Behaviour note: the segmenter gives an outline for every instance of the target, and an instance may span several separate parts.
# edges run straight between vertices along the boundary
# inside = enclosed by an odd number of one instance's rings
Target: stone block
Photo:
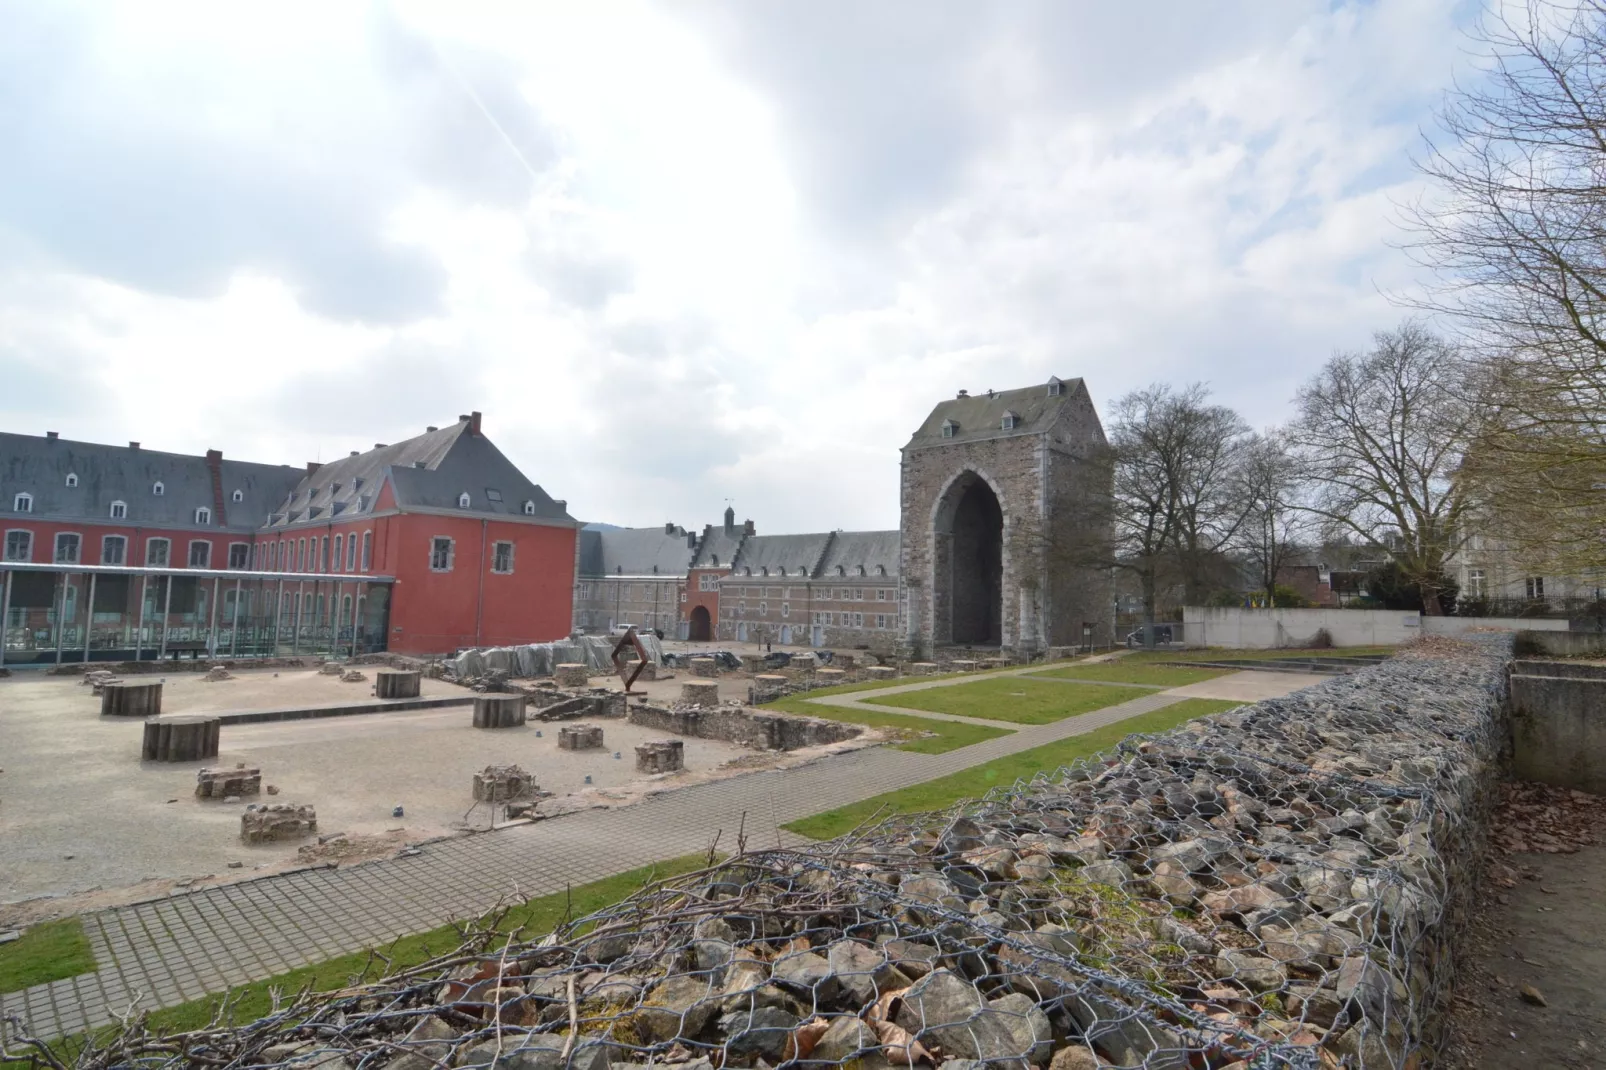
[[[764,656],[760,654],[741,654],[742,671],[754,674],[763,673],[767,667]]]
[[[690,663],[691,672],[694,677],[711,678],[718,676],[718,668],[717,663],[713,658],[693,657]]]
[[[503,802],[527,797],[537,793],[538,789],[530,774],[515,764],[503,766],[492,765],[473,775],[473,797],[477,802]]]
[[[346,670],[342,663],[334,661],[326,661],[319,666],[318,673],[324,675],[340,675]]]
[[[484,694],[476,695],[473,701],[473,727],[492,729],[520,726],[526,724],[526,695],[497,695]]]
[[[202,768],[197,774],[196,797],[221,799],[233,796],[258,795],[261,791],[261,769],[238,766],[232,769]]]
[[[878,665],[869,667],[866,671],[870,679],[874,681],[881,681],[895,679],[898,674],[897,668],[893,666],[882,666]]]
[[[400,699],[421,697],[421,672],[391,669],[379,669],[376,674],[375,696],[381,699]]]
[[[586,687],[589,683],[589,676],[587,667],[583,664],[571,663],[565,663],[554,666],[554,680],[561,687]]]
[[[953,671],[960,672],[968,672],[976,670],[978,663],[977,661],[968,659],[957,659],[951,662],[951,667]]]
[[[636,677],[636,682],[652,682],[658,679],[658,664],[648,660],[641,668],[640,673]],[[635,662],[627,665],[627,676],[635,670]]]
[[[763,688],[780,688],[785,686],[789,681],[785,675],[779,674],[764,674],[755,677],[755,683]]]
[[[833,656],[832,666],[847,671],[852,671],[856,666],[856,658],[854,654],[837,652]]]
[[[979,663],[981,668],[990,670],[1006,668],[1011,665],[1011,660],[1007,658],[999,657],[984,659]]]
[[[811,651],[792,655],[789,665],[795,669],[807,671],[811,671],[817,667],[817,659]]]
[[[919,676],[936,674],[938,670],[938,666],[934,663],[926,662],[915,662],[909,666],[911,675]]]
[[[648,742],[635,747],[637,773],[658,774],[684,770],[684,740],[660,740]]]
[[[315,807],[308,805],[282,804],[271,804],[248,809],[241,817],[241,840],[248,844],[253,844],[303,838],[317,830]]]
[[[147,720],[143,726],[142,759],[148,761],[177,762],[204,760],[218,757],[221,718],[199,715]]]
[[[681,700],[683,704],[702,707],[712,707],[718,705],[718,683],[695,681],[689,681],[682,684],[681,693]]]
[[[102,702],[101,715],[135,717],[154,717],[161,713],[163,684],[159,681],[141,682],[105,682],[100,691]]]
[[[558,749],[574,751],[603,748],[604,744],[604,729],[600,726],[580,724],[562,726],[558,733]]]
[[[823,686],[829,686],[842,683],[847,675],[845,671],[839,668],[830,667],[817,670],[815,674],[816,682]]]

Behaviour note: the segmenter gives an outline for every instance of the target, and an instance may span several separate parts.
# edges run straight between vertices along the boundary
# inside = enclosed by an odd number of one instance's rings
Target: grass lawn
[[[1372,655],[1393,656],[1400,648],[1393,646],[1363,646],[1355,647],[1312,649],[1242,649],[1210,648],[1181,651],[1139,651],[1120,659],[1118,663],[1133,664],[1167,663],[1180,661],[1253,660],[1268,660],[1290,658],[1333,657]]]
[[[1016,676],[870,698],[878,704],[1030,725],[1044,724],[1141,697],[1142,693],[1125,687],[1067,685]]]
[[[801,696],[791,696],[763,705],[763,709],[850,723],[889,728],[908,734],[910,738],[897,745],[899,749],[926,754],[938,754],[1008,734],[1009,729],[924,718],[917,716],[815,704],[804,701]],[[810,692],[811,696],[829,692],[834,693],[842,690],[837,687]]]
[[[994,787],[1004,786],[1109,748],[1130,734],[1162,732],[1191,719],[1235,708],[1242,703],[1214,700],[1190,699],[1081,735],[1011,755],[940,778],[796,821],[784,826],[798,834],[822,840],[845,834],[878,814],[882,817],[897,813],[917,813],[943,809],[962,799],[979,797]]]
[[[0,993],[14,992],[36,985],[94,971],[97,965],[80,920],[75,917],[37,924],[26,929],[20,939],[0,946]]]
[[[1045,670],[1030,675],[1037,677],[1136,684],[1166,688],[1201,682],[1226,674],[1228,670],[1203,669],[1157,663],[1135,663],[1132,656],[1112,662],[1069,666]]]
[[[454,926],[446,925],[426,932],[403,937],[380,949],[390,960],[389,966],[364,951],[341,956],[238,987],[226,992],[149,1013],[151,1028],[175,1032],[205,1027],[223,1000],[230,1000],[229,1019],[236,1024],[252,1021],[268,1013],[272,1007],[270,989],[278,988],[287,999],[308,984],[315,990],[328,990],[378,979],[391,971],[417,965],[457,947],[460,938]],[[707,863],[706,853],[682,857],[636,869],[562,892],[532,899],[509,910],[498,930],[525,940],[537,938],[573,917],[583,916],[623,899],[650,883],[703,868]],[[70,1060],[83,1047],[82,1035],[52,1044],[59,1054]],[[23,1061],[0,1062],[0,1066],[23,1066]]]

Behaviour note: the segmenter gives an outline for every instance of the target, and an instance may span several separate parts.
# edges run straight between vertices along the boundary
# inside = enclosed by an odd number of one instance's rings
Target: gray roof
[[[301,469],[223,459],[219,464],[223,513],[220,517],[206,457],[0,432],[0,516],[18,515],[13,508],[18,491],[33,495],[33,515],[55,519],[111,522],[112,502],[125,502],[127,524],[196,529],[195,510],[204,507],[213,511],[213,522],[207,529],[256,530],[303,473]],[[77,487],[67,487],[68,474],[77,475]],[[159,481],[164,493],[153,493]],[[237,490],[242,500],[233,501]]]
[[[819,575],[827,579],[838,575],[839,567],[843,576],[898,577],[901,540],[900,531],[883,531],[837,532],[821,564]]]
[[[691,565],[692,568],[726,568],[730,566],[744,540],[744,527],[739,524],[728,530],[723,525],[707,525],[704,530]]]
[[[398,443],[385,445],[325,464],[300,479],[275,507],[272,527],[282,527],[309,522],[321,523],[370,511],[381,486],[389,479],[400,508],[460,509],[459,498],[466,491],[471,500],[464,514],[522,516],[573,523],[563,503],[552,499],[540,486],[531,482],[482,434],[473,433],[468,418]],[[524,502],[533,502],[534,511],[526,515]]]
[[[583,576],[624,575],[644,576],[649,575],[685,576],[693,553],[684,530],[678,527],[668,534],[663,527],[633,528],[583,529],[580,533],[579,573]]]
[[[1071,400],[1086,389],[1081,378],[1060,380],[1062,388],[1058,395],[1050,394],[1050,382],[1035,386],[950,399],[939,403],[915,432],[905,448],[961,441],[1046,433],[1050,431]],[[1004,415],[1011,412],[1019,418],[1014,429],[1005,431],[1003,424]],[[957,426],[953,435],[946,438],[942,435],[942,425],[951,419]]]
[[[756,535],[746,538],[734,562],[734,573],[738,575],[763,575],[768,568],[768,575],[780,575],[783,568],[785,575],[815,575],[833,534],[828,533],[760,536]]]

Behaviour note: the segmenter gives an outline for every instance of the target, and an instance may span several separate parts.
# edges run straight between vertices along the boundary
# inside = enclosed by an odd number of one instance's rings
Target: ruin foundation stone
[[[589,678],[587,667],[583,664],[573,663],[565,663],[554,666],[554,678],[559,687],[576,688],[588,686]]]
[[[345,670],[343,663],[332,661],[327,661],[319,666],[318,673],[325,675],[341,675]]]
[[[842,683],[846,675],[844,670],[837,668],[823,668],[816,671],[816,680],[822,686],[829,686]]]
[[[915,662],[909,666],[912,675],[934,675],[937,671],[938,667],[935,663],[927,662]]]
[[[523,694],[513,695],[483,695],[476,695],[473,701],[473,727],[490,729],[520,726],[526,723],[526,698]]]
[[[219,799],[261,794],[261,768],[248,768],[241,764],[232,769],[204,768],[198,771],[195,795],[199,798]]]
[[[715,678],[718,673],[717,663],[713,658],[693,657],[690,663],[692,676],[707,678]]]
[[[198,715],[149,720],[143,725],[142,759],[148,761],[177,762],[194,761],[216,758],[219,752],[221,718]]]
[[[388,669],[379,669],[376,674],[376,682],[375,693],[378,698],[385,699],[418,698],[421,693],[421,672],[415,671]]]
[[[870,666],[866,671],[872,680],[889,680],[897,677],[897,669],[893,666],[878,666]]]
[[[228,670],[226,666],[220,664],[209,667],[205,675],[202,679],[206,682],[212,682],[229,680],[234,678],[233,674]]]
[[[742,664],[742,671],[755,674],[764,672],[766,665],[766,658],[760,654],[743,654],[739,656]]]
[[[600,726],[580,724],[562,726],[558,733],[558,749],[576,751],[602,748],[604,744],[604,729]]]
[[[516,764],[504,766],[488,766],[473,776],[473,798],[480,802],[501,802],[524,798],[537,793],[538,789],[530,774]]]
[[[719,700],[717,683],[694,681],[683,682],[681,693],[681,702],[686,705],[699,706],[716,706]]]
[[[116,682],[108,681],[101,688],[101,715],[137,717],[151,717],[159,715],[161,711],[163,685],[160,681],[150,682]]]
[[[684,740],[659,740],[648,742],[635,747],[637,773],[656,774],[679,771],[684,769]]]
[[[249,807],[241,816],[241,840],[248,844],[266,843],[280,840],[304,838],[317,830],[315,807],[308,805],[282,804]]]
[[[855,655],[848,653],[841,653],[839,652],[834,654],[832,665],[837,668],[847,671],[853,670],[856,665],[856,660]]]

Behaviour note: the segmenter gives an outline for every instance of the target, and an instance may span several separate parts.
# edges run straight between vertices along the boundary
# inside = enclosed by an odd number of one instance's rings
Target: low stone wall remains
[[[787,751],[857,738],[864,732],[863,727],[821,719],[754,710],[732,705],[705,707],[676,706],[667,708],[642,704],[628,710],[627,720],[631,723],[684,736],[722,740],[758,749]]]

